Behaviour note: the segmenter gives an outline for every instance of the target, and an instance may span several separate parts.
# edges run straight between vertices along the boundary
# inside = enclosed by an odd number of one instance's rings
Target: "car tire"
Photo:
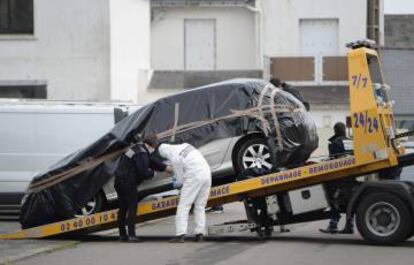
[[[255,138],[250,138],[245,141],[240,145],[236,151],[235,156],[235,172],[242,172],[248,168],[255,167],[268,169],[270,170],[272,166],[269,148],[267,144],[266,140],[260,137],[253,137]]]
[[[410,222],[412,219],[412,215],[406,204],[398,196],[391,193],[383,192],[376,192],[363,198],[356,211],[356,224],[360,233],[364,239],[374,244],[381,245],[395,245],[407,239],[412,232],[412,225]]]
[[[105,195],[103,191],[99,191],[91,200],[87,202],[85,206],[80,209],[76,215],[76,217],[86,216],[89,215],[104,211],[106,208],[106,200]]]

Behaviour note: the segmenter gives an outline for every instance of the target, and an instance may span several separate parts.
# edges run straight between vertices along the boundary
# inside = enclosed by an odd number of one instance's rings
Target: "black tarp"
[[[135,139],[134,135],[138,133],[144,136],[154,132],[162,136],[171,134],[173,127],[178,128],[174,138],[170,136],[164,137],[162,141],[179,143],[186,142],[199,147],[213,140],[230,137],[240,136],[252,130],[274,131],[275,127],[270,111],[262,113],[268,125],[258,118],[259,113],[257,109],[259,103],[268,110],[273,96],[275,105],[290,109],[276,113],[282,137],[283,150],[277,150],[277,166],[285,166],[292,163],[302,162],[309,158],[310,154],[317,148],[318,140],[315,124],[303,107],[302,103],[289,93],[277,90],[276,94],[271,93],[276,89],[270,84],[262,80],[252,79],[235,79],[185,91],[171,96],[165,97],[146,105],[122,120],[109,132],[92,144],[66,157],[51,167],[47,171],[36,176],[30,185],[35,185],[41,181],[46,182],[57,175],[86,164],[90,161],[126,147]],[[115,158],[73,176],[54,185],[35,192],[27,192],[22,206],[20,220],[23,227],[32,227],[73,217],[77,210],[93,197],[112,176],[119,163],[119,159]],[[239,115],[237,111],[244,111]]]

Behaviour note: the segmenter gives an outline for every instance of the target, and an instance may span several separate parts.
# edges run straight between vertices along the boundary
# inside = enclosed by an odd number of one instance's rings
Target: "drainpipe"
[[[258,35],[256,41],[258,47],[259,59],[259,66],[262,71],[264,71],[263,60],[264,55],[263,52],[263,40],[262,36],[263,22],[261,4],[261,0],[256,0],[255,3],[255,7],[246,4],[245,7],[246,8],[256,14],[256,19],[258,20],[257,27],[257,33]]]

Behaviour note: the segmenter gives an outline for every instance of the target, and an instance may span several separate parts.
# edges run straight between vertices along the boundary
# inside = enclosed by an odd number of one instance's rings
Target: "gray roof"
[[[156,7],[170,7],[191,6],[244,6],[249,5],[254,6],[255,2],[255,0],[151,0],[151,6]]]
[[[392,48],[414,48],[414,15],[385,15],[385,46]]]
[[[414,71],[413,73],[414,65],[414,49],[403,49],[381,48],[380,53],[385,83],[391,86],[391,98],[395,101],[394,112],[397,115],[410,115],[414,114]]]

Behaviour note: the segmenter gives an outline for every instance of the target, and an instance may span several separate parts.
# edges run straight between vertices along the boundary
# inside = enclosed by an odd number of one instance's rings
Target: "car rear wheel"
[[[359,231],[363,237],[363,238],[372,243],[390,245],[397,244],[407,239],[410,235],[412,233],[411,214],[406,204],[397,196],[393,194],[384,192],[378,192],[369,195],[364,198],[359,205],[356,214],[356,223]]]
[[[270,170],[272,167],[270,151],[265,139],[258,137],[254,137],[256,138],[251,138],[242,143],[236,152],[235,158],[236,157],[235,161],[236,163],[235,168],[238,173],[247,169],[256,167],[262,169]]]
[[[101,212],[105,209],[106,203],[104,192],[100,191],[77,212],[76,217],[80,217],[90,215],[96,213]]]

